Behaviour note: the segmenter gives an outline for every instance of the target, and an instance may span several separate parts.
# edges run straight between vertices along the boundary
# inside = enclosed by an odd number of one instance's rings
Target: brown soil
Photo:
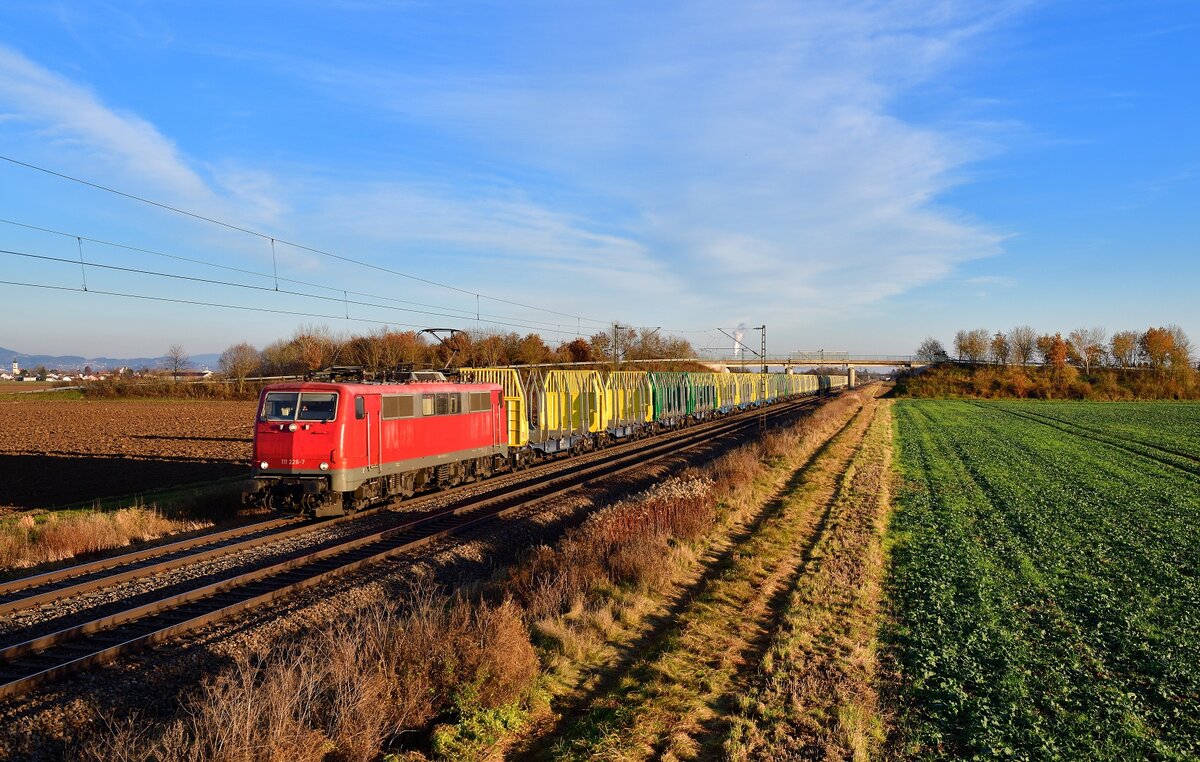
[[[53,507],[204,482],[249,472],[254,403],[221,401],[83,401],[31,400],[27,401],[0,401],[0,505],[23,509]]]

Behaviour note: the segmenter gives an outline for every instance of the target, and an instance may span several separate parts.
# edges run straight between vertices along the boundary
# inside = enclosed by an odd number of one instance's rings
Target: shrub
[[[152,734],[135,718],[85,742],[78,755],[91,759],[174,760],[217,759],[239,762],[268,759],[365,761],[377,759],[387,739],[425,726],[448,712],[485,714],[520,702],[527,696],[538,671],[538,661],[520,610],[509,601],[494,605],[449,598],[429,588],[417,588],[402,605],[374,605],[314,633],[298,643],[281,646],[259,659],[239,658],[233,667],[206,682],[187,702],[181,718]]]

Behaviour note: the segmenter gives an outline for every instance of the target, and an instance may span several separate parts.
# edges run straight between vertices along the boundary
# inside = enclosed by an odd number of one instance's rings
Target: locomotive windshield
[[[302,393],[300,401],[298,416],[300,420],[331,420],[336,417],[337,393]]]
[[[321,393],[271,392],[266,395],[261,414],[262,420],[273,421],[309,420],[320,421],[332,420],[336,417],[337,401],[337,393]]]

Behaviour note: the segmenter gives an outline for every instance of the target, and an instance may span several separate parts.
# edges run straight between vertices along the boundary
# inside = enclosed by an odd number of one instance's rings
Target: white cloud
[[[600,11],[572,6],[555,18],[505,29],[513,52],[397,72],[392,57],[366,65],[356,51],[336,67],[246,51],[246,65],[266,65],[309,80],[331,104],[351,102],[357,117],[414,123],[429,139],[430,166],[450,165],[458,177],[359,182],[357,172],[395,177],[395,165],[287,175],[190,160],[149,122],[106,106],[94,93],[0,46],[0,104],[59,139],[94,151],[205,209],[224,209],[232,218],[260,220],[302,242],[330,241],[323,247],[490,293],[537,293],[535,301],[578,312],[696,327],[766,320],[794,325],[853,306],[869,307],[922,285],[954,278],[961,263],[999,253],[1003,235],[941,202],[985,151],[988,124],[920,124],[901,116],[897,104],[911,88],[936,81],[957,62],[973,54],[977,39],[1007,13],[987,6],[909,1],[884,4],[851,2],[700,4]],[[573,14],[608,13],[605,25]],[[321,167],[321,156],[305,156],[305,166]],[[506,179],[479,183],[483,171]],[[475,156],[466,168],[454,157]]]
[[[125,169],[183,197],[204,198],[210,194],[207,185],[186,163],[177,147],[146,120],[134,114],[122,113],[107,106],[90,90],[40,66],[10,48],[0,46],[0,102],[14,111],[14,115],[44,130],[45,135],[58,142],[92,151],[118,163]]]
[[[366,104],[384,103],[402,120],[436,127],[507,161],[533,168],[574,189],[577,211],[594,204],[625,209],[621,252],[634,243],[639,256],[613,260],[646,279],[677,273],[658,293],[672,298],[685,290],[697,306],[685,319],[725,322],[728,316],[744,314],[749,300],[763,314],[812,314],[879,302],[919,286],[952,277],[961,263],[998,254],[1004,235],[958,211],[939,206],[939,198],[963,180],[966,167],[985,152],[988,126],[957,123],[953,127],[917,124],[897,116],[894,105],[909,89],[934,80],[971,53],[976,40],[1010,11],[951,2],[752,4],[731,13],[729,6],[686,4],[667,12],[639,11],[614,39],[592,37],[586,18],[564,28],[543,54],[529,53],[507,68],[503,59],[486,71],[381,73],[359,69],[310,71],[313,82],[337,83],[341,96]],[[438,227],[465,243],[496,239],[504,224],[475,216]],[[543,250],[576,267],[596,257],[596,243],[567,234]],[[598,44],[610,51],[602,60],[593,55]],[[566,217],[594,216],[580,210]]]

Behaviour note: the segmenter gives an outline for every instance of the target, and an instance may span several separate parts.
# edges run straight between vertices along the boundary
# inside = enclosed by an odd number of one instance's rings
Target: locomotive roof
[[[503,390],[499,384],[491,383],[427,382],[395,383],[371,383],[308,381],[291,381],[269,384],[263,391],[343,391],[348,393],[369,394],[382,394],[386,393],[405,394],[488,390]]]

